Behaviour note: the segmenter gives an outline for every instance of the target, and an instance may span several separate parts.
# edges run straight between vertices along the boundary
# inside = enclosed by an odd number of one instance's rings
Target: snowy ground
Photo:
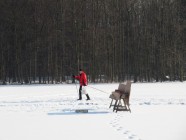
[[[132,86],[130,104],[131,102],[131,113],[127,112],[122,112],[114,113],[109,107],[110,101],[109,94],[117,88],[119,84],[90,84],[88,89],[89,94],[92,100],[86,101],[84,96],[82,101],[76,101],[77,97],[77,89],[74,84],[64,85],[33,85],[11,86],[0,86],[0,140],[63,140],[61,139],[70,140],[100,140],[98,139],[114,140],[186,140],[186,82],[173,82],[169,83],[133,83]],[[81,114],[75,113],[74,109],[89,109],[89,113]],[[93,87],[104,91],[108,93],[101,92],[90,87]]]

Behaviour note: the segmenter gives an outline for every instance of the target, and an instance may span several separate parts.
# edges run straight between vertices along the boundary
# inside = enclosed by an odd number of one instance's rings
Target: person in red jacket
[[[79,71],[79,75],[75,76],[74,74],[73,77],[74,78],[78,80],[79,80],[80,85],[79,90],[79,99],[77,100],[82,100],[82,94],[83,92],[86,96],[88,101],[89,99],[90,101],[90,98],[86,90],[86,87],[88,84],[86,73],[81,69]]]

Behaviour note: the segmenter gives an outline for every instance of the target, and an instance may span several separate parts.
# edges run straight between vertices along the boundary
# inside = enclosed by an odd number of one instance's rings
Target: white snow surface
[[[131,113],[122,111],[117,113],[112,111],[109,107],[111,100],[109,96],[111,92],[118,88],[119,83],[109,84],[89,84],[87,89],[91,99],[90,101],[86,101],[85,94],[82,101],[77,101],[78,95],[77,91],[79,85],[71,84],[45,85],[22,85],[20,86],[16,85],[0,86],[0,140],[88,140],[136,140],[186,140],[186,82],[167,82],[165,83],[132,83],[130,101]],[[88,109],[89,113],[76,113],[75,109]]]

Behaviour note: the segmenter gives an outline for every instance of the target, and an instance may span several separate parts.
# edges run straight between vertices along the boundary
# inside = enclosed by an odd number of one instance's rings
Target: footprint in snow
[[[121,131],[123,128],[124,127],[121,127],[117,128],[117,131]]]
[[[129,135],[128,138],[129,139],[133,139],[137,136],[135,135],[131,134],[133,135]]]
[[[127,136],[127,139],[132,140],[142,140],[136,136],[137,135],[131,134]]]
[[[142,139],[138,138],[139,137],[128,130],[124,129],[123,126],[122,126],[117,122],[121,122],[120,121],[123,116],[124,115],[120,113],[119,115],[119,113],[114,117],[113,121],[110,122],[110,125],[117,131],[123,134],[123,136],[124,134],[126,138],[130,140],[140,140]]]
[[[128,134],[130,132],[128,131],[124,131],[123,135],[124,134]]]

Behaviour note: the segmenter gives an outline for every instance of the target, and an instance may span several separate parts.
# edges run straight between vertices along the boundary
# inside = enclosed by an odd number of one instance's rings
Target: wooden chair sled
[[[110,109],[113,105],[113,111],[129,111],[131,112],[129,100],[130,100],[131,86],[131,81],[127,81],[124,83],[120,83],[118,89],[117,88],[114,92],[113,90],[112,94],[108,97],[112,99],[109,107]],[[114,103],[112,102],[115,101]]]

